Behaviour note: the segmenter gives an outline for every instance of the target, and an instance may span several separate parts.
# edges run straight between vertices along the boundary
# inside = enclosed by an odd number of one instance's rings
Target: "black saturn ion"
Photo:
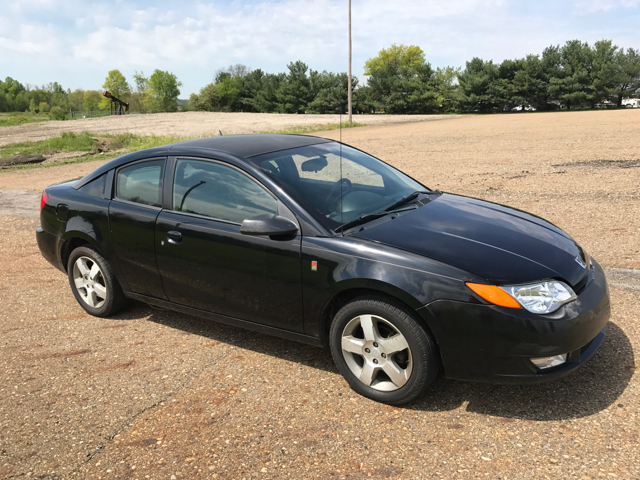
[[[389,405],[409,402],[424,393],[442,368],[448,378],[501,383],[539,382],[565,376],[587,361],[601,344],[610,312],[609,292],[602,267],[564,231],[537,216],[490,202],[430,189],[387,164],[353,147],[319,137],[286,135],[238,135],[198,139],[135,152],[110,161],[79,180],[50,186],[41,195],[41,227],[37,229],[37,242],[44,257],[67,275],[77,302],[94,317],[114,315],[130,299],[314,345],[329,345],[337,368],[356,392]]]

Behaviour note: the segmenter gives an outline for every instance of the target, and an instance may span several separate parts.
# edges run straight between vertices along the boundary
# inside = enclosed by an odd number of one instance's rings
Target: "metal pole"
[[[351,0],[348,0],[348,18],[349,52],[348,78],[348,120],[351,125],[352,121],[352,50],[351,27]]]

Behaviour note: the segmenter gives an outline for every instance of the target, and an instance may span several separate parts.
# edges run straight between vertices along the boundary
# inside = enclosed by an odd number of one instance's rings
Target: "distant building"
[[[621,105],[626,107],[629,108],[640,108],[640,99],[636,98],[626,98],[622,100]]]

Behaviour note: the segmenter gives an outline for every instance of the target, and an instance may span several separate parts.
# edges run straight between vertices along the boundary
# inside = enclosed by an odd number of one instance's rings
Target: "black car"
[[[565,232],[537,216],[489,202],[432,190],[376,158],[344,144],[314,136],[276,135],[236,135],[191,140],[132,153],[110,161],[79,180],[50,186],[43,192],[37,242],[44,257],[67,275],[75,298],[88,313],[101,317],[115,313],[130,299],[314,345],[329,345],[337,367],[356,392],[391,405],[407,402],[424,393],[442,367],[448,378],[503,383],[525,383],[555,379],[574,370],[592,356],[603,340],[610,311],[609,293],[603,269]]]

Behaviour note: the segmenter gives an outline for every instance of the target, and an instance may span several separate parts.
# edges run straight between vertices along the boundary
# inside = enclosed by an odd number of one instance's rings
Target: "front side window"
[[[164,160],[154,160],[134,164],[120,169],[117,174],[116,189],[116,195],[119,199],[152,206],[161,207],[162,203],[161,186],[164,167]]]
[[[246,175],[231,167],[212,162],[189,159],[177,159],[173,195],[173,210],[201,215],[240,224],[246,219],[263,214],[277,214],[277,200],[260,185]]]

